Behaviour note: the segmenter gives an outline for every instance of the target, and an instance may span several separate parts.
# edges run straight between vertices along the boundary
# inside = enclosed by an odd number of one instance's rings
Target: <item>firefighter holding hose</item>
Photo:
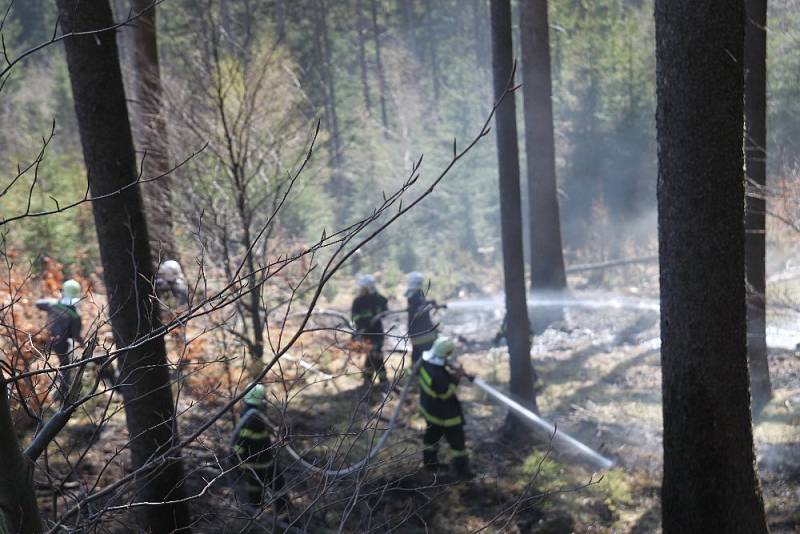
[[[425,279],[423,273],[413,272],[407,276],[407,288],[405,294],[408,301],[408,335],[412,345],[412,363],[416,364],[423,352],[431,348],[438,335],[437,330],[431,317],[431,311],[439,307],[435,301],[427,299],[424,290]]]
[[[236,465],[234,489],[239,502],[248,513],[256,513],[269,498],[265,492],[268,487],[272,490],[274,503],[279,513],[286,513],[290,507],[288,497],[281,492],[284,486],[284,480],[275,458],[275,447],[272,441],[272,431],[265,412],[266,404],[266,388],[261,384],[257,384],[243,398],[243,408],[239,421],[234,430],[231,443],[232,457]]]
[[[388,383],[388,378],[386,373],[382,350],[385,336],[381,317],[388,309],[388,300],[378,292],[374,275],[365,275],[357,281],[358,293],[352,304],[352,320],[356,330],[353,340],[366,342],[368,349],[364,372],[364,384],[370,386],[373,382],[376,373],[381,383]]]
[[[436,472],[440,466],[438,460],[438,444],[443,436],[449,444],[454,469],[461,478],[472,478],[465,442],[464,419],[461,405],[456,395],[458,384],[462,376],[467,376],[456,366],[455,345],[449,338],[441,337],[434,342],[431,348],[422,354],[423,361],[419,371],[420,399],[420,412],[428,424],[423,439],[423,465],[428,471]]]

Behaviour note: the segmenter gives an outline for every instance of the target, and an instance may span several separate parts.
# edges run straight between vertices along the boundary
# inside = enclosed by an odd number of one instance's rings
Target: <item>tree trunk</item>
[[[505,96],[496,113],[496,130],[499,169],[499,189],[507,329],[507,339],[510,357],[510,392],[535,408],[536,400],[533,388],[534,372],[530,357],[529,325],[526,298],[524,261],[523,257],[520,176],[514,93]],[[507,89],[513,71],[513,53],[511,31],[511,12],[509,0],[491,0],[491,13],[494,85],[495,98],[499,99]]]
[[[340,171],[341,163],[341,154],[342,150],[337,111],[336,106],[336,88],[333,67],[331,42],[329,37],[327,15],[328,17],[328,6],[326,0],[320,0],[319,5],[319,29],[321,33],[322,43],[323,74],[325,79],[326,93],[331,122],[331,147],[334,172]]]
[[[371,11],[373,31],[373,35],[375,46],[376,67],[378,76],[379,86],[379,99],[381,110],[382,123],[386,134],[388,133],[388,116],[385,96],[386,92],[386,84],[382,61],[380,31],[378,22],[377,5],[376,0],[370,0],[371,4]]]
[[[287,11],[286,0],[276,0],[275,8],[276,30],[277,38],[280,43],[284,43],[286,38],[287,16]]]
[[[158,53],[157,30],[157,12],[152,0],[131,0],[131,7],[134,13],[141,13],[127,32],[131,40],[130,53],[132,72],[130,77],[135,145],[143,158],[142,179],[152,179],[170,170],[169,141],[163,111],[163,94]],[[153,181],[142,184],[142,192],[151,240],[154,259],[179,259],[174,234],[172,203],[172,178],[170,174]]]
[[[525,141],[527,157],[527,166],[531,271],[531,291],[563,291],[566,287],[566,279],[562,245],[556,175],[550,59],[547,0],[528,0],[519,3],[521,45],[523,64],[523,83],[522,88],[524,99]],[[563,314],[560,308],[545,310],[534,319],[536,330],[562,318]]]
[[[366,55],[366,19],[363,13],[363,4],[362,0],[356,0],[356,15],[358,28],[357,32],[358,36],[359,54],[359,59],[361,75],[361,82],[365,105],[368,114],[371,114],[372,108],[369,85],[368,69]]]
[[[401,14],[404,34],[409,49],[413,54],[417,55],[416,30],[415,0],[399,0],[399,7]]]
[[[744,58],[745,76],[745,144],[746,168],[748,181],[745,218],[746,238],[746,276],[748,284],[748,354],[750,365],[753,410],[757,413],[772,396],[767,354],[766,333],[766,308],[765,229],[766,143],[766,88],[767,76],[766,69],[767,39],[766,32],[767,0],[745,0],[747,20],[745,30]]]
[[[0,394],[0,456],[3,460],[3,467],[0,471],[0,532],[22,532],[35,534],[43,531],[43,526],[38,509],[36,497],[33,486],[33,466],[23,455],[18,441],[11,414],[8,396],[8,388],[3,382]],[[5,378],[0,371],[0,381]]]
[[[437,33],[433,23],[433,8],[431,0],[426,0],[425,7],[425,20],[427,40],[432,80],[433,84],[433,94],[435,103],[439,101],[440,93],[440,78],[437,49],[438,45]]]
[[[337,108],[336,85],[332,52],[332,45],[329,34],[328,25],[329,3],[325,0],[318,0],[318,16],[317,23],[321,41],[321,71],[323,79],[327,113],[329,119],[330,137],[329,149],[331,154],[331,173],[328,189],[334,198],[347,198],[350,193],[350,186],[343,172],[343,150]],[[346,203],[340,202],[335,212],[335,221],[338,227],[344,225],[348,212]]]
[[[97,34],[66,39],[64,43],[91,195],[96,198],[109,195],[92,203],[105,283],[109,296],[109,314],[117,347],[127,347],[159,326],[158,307],[148,296],[152,293],[153,265],[139,186],[129,187],[136,179],[136,163],[114,32],[102,32]],[[121,390],[124,400],[133,466],[136,470],[154,460],[154,467],[144,470],[136,480],[135,501],[160,503],[183,498],[183,470],[180,460],[159,460],[159,456],[174,444],[177,437],[163,336],[159,336],[123,353],[119,361]],[[89,31],[112,26],[113,22],[108,0],[57,0],[63,32]],[[142,507],[142,529],[151,532],[187,532],[190,519],[186,502]]]
[[[490,100],[487,90],[487,78],[486,74],[487,68],[486,47],[484,24],[485,26],[484,0],[472,0],[472,15],[474,47],[476,66],[478,75],[480,106],[486,105]]]
[[[704,3],[701,10],[693,0],[656,0],[657,78],[657,130],[659,149],[658,199],[664,439],[664,474],[661,494],[663,533],[712,532],[766,533],[765,515],[755,465],[751,419],[746,341],[743,143],[743,80],[744,4],[720,0]]]

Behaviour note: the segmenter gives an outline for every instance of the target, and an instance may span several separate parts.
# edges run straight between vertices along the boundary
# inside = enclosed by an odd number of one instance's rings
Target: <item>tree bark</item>
[[[8,396],[8,388],[3,382],[0,394],[0,457],[3,463],[3,467],[0,471],[0,532],[22,532],[35,534],[44,531],[33,486],[33,464],[23,456],[14,426],[11,414]],[[0,381],[5,378],[0,371]]]
[[[376,0],[370,0],[371,4],[371,12],[373,31],[373,35],[375,46],[376,67],[378,76],[379,88],[379,99],[381,110],[382,123],[386,134],[388,133],[388,116],[385,96],[386,92],[386,84],[382,61],[381,44],[380,31],[378,22],[377,5]]]
[[[563,255],[556,176],[548,18],[548,0],[527,0],[519,3],[521,49],[523,65],[522,73],[523,79],[522,89],[524,100],[525,142],[527,157],[529,254],[531,266],[530,290],[544,292],[563,291],[566,287],[566,277]],[[551,324],[563,320],[563,309],[558,306],[536,306],[532,312],[533,332],[542,332]]]
[[[529,198],[529,229],[531,253],[531,290],[562,291],[566,286],[566,280],[562,246],[556,176],[551,77],[547,0],[528,0],[519,3],[523,82],[522,89],[524,100],[525,139]]]
[[[133,13],[142,13],[125,33],[130,40],[130,58],[132,71],[129,79],[132,96],[133,126],[134,140],[142,161],[142,178],[146,180],[160,176],[170,170],[169,140],[163,110],[163,91],[158,53],[157,30],[157,12],[152,0],[130,0]],[[155,259],[179,259],[174,236],[172,201],[172,175],[166,175],[155,180],[142,184],[142,193],[151,236],[151,248]]]
[[[766,32],[767,0],[745,0],[747,20],[745,30],[744,55],[745,79],[745,144],[746,170],[748,180],[745,223],[746,233],[746,276],[748,284],[748,354],[750,367],[753,408],[756,413],[768,402],[772,394],[768,363],[766,337],[766,281],[765,210],[766,162],[767,158],[766,105],[767,74],[766,70],[767,40]]]
[[[64,39],[68,67],[91,195],[95,198],[107,196],[92,202],[105,283],[109,296],[109,311],[116,346],[123,349],[159,327],[158,306],[148,297],[152,292],[153,264],[139,186],[130,186],[136,181],[136,162],[114,32],[101,32],[96,34]],[[136,480],[135,501],[163,503],[183,498],[183,470],[180,460],[159,459],[159,455],[174,445],[177,436],[163,335],[122,353],[119,362],[121,391],[124,398],[133,467],[137,469],[153,462]],[[82,32],[111,27],[113,23],[109,0],[57,0],[63,32]],[[187,504],[182,502],[142,507],[142,529],[151,532],[188,532],[190,521]]]
[[[499,171],[499,190],[507,327],[507,339],[510,357],[510,387],[511,393],[536,408],[536,400],[533,388],[534,372],[530,357],[529,325],[525,285],[525,275],[522,240],[522,226],[520,188],[520,175],[514,93],[505,96],[496,113],[496,130]],[[513,75],[513,57],[510,0],[491,0],[491,15],[494,85],[495,98],[500,99],[505,92]]]
[[[664,472],[662,488],[662,522],[664,534],[695,532],[767,533],[753,447],[746,340],[743,142],[743,81],[744,3],[719,0],[704,3],[701,10],[693,0],[656,0],[657,75],[658,196],[664,439]]]

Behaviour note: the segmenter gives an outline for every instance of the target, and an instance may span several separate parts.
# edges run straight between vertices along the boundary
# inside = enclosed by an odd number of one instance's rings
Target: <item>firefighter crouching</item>
[[[279,513],[288,511],[289,502],[286,496],[278,495],[285,484],[272,448],[270,425],[264,412],[266,404],[266,391],[263,385],[258,384],[243,398],[244,406],[238,423],[234,431],[232,443],[233,457],[236,463],[235,481],[234,488],[237,499],[246,511],[253,513],[260,511],[261,507],[269,502],[265,497],[267,487],[272,489],[275,509]]]
[[[449,443],[453,467],[461,478],[472,478],[472,474],[465,445],[464,422],[462,409],[456,394],[458,383],[463,373],[451,369],[455,363],[455,345],[449,338],[443,337],[436,340],[430,350],[424,352],[422,356],[423,362],[419,371],[420,397],[420,411],[428,424],[423,439],[423,464],[426,469],[434,472],[439,469],[438,457],[438,443],[443,436]]]

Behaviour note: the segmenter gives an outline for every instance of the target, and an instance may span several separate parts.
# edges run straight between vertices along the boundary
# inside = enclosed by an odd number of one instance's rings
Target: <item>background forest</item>
[[[207,71],[211,33],[217,32],[245,77],[267,67],[269,79],[254,97],[257,112],[247,126],[254,139],[270,139],[270,181],[295,162],[316,119],[322,119],[321,148],[327,156],[316,158],[311,171],[281,217],[275,232],[284,240],[318,234],[322,227],[369,210],[380,193],[398,182],[421,152],[432,169],[449,157],[453,137],[464,139],[483,121],[491,106],[489,5],[482,1],[393,2],[302,0],[287,2],[185,2],[173,0],[160,5],[160,57],[166,85],[173,157],[182,160],[205,143],[180,116],[207,122],[213,82]],[[561,214],[567,265],[654,251],[655,207],[655,70],[653,8],[648,2],[618,0],[586,1],[550,1],[553,90]],[[386,271],[390,285],[411,268],[442,275],[441,283],[455,283],[455,272],[463,281],[477,265],[492,269],[500,260],[496,181],[496,151],[491,137],[479,145],[468,163],[410,215],[414,236],[397,227],[363,250],[364,268]],[[0,107],[3,123],[17,125],[0,133],[0,156],[7,170],[30,158],[29,149],[55,121],[56,140],[41,168],[33,207],[48,206],[50,194],[81,194],[81,156],[62,50],[33,57],[8,80]],[[800,61],[797,26],[800,9],[790,0],[769,2],[769,170],[771,184],[794,175],[800,153],[800,133],[797,122]],[[57,216],[27,221],[8,239],[33,255],[54,257],[76,273],[91,273],[97,264],[87,207]],[[207,150],[174,176],[181,247],[196,248],[190,233],[197,223],[196,189],[214,179],[214,157]],[[16,4],[5,46],[16,52],[49,38],[55,23],[55,6],[45,0],[29,0]],[[118,2],[118,14],[128,13],[124,2]],[[24,199],[6,197],[0,202],[17,203]],[[224,194],[205,192],[222,203]]]

